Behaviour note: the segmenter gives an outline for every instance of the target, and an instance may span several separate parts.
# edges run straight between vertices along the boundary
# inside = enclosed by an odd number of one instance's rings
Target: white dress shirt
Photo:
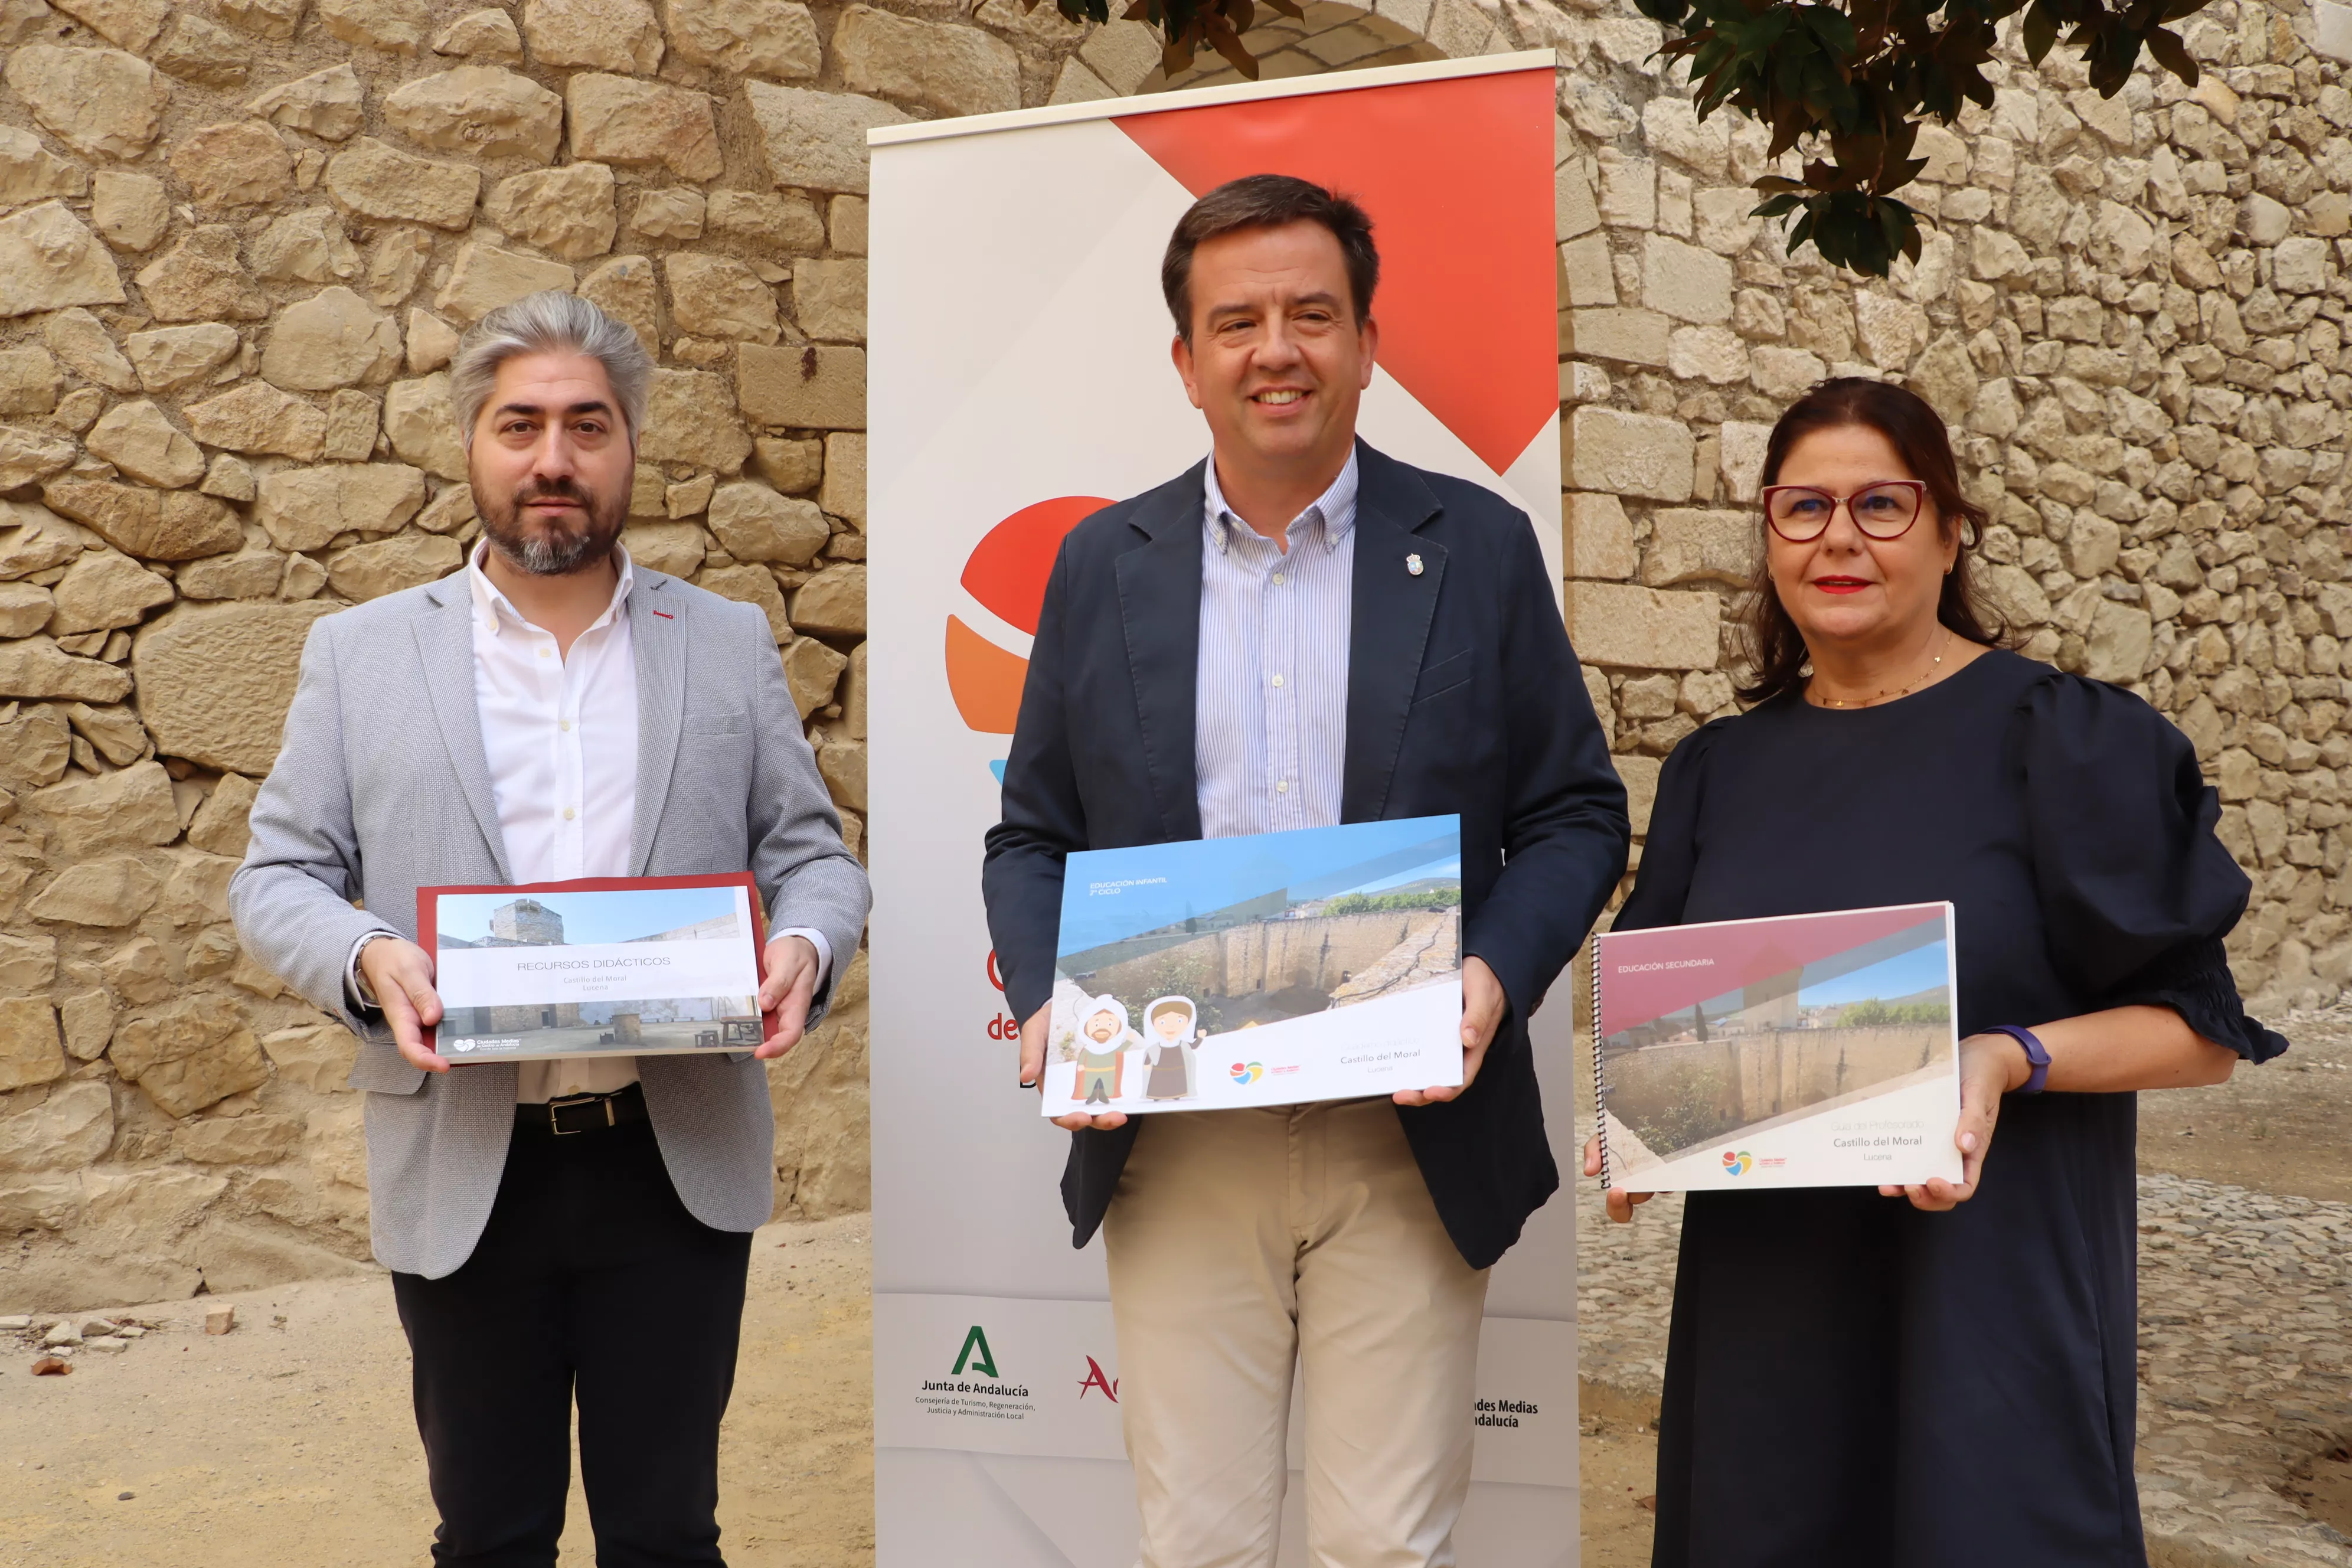
[[[1325,493],[1286,526],[1287,552],[1229,510],[1220,486],[1213,455],[1204,472],[1203,563],[1196,676],[1196,796],[1203,837],[1215,837],[1334,825],[1340,820],[1352,616],[1352,565],[1359,468],[1354,451]]]
[[[625,606],[635,575],[626,551],[616,546],[617,582],[610,603],[564,654],[552,635],[527,620],[481,570],[487,542],[478,544],[465,571],[472,605],[472,642],[478,715],[499,827],[511,873],[518,884],[629,876],[638,756],[638,710],[633,638]],[[613,1092],[637,1079],[635,1056],[601,1055],[519,1062],[518,1100],[529,1104],[575,1094]],[[805,927],[775,933],[805,937],[818,952],[818,986],[829,970],[829,947],[822,933]]]

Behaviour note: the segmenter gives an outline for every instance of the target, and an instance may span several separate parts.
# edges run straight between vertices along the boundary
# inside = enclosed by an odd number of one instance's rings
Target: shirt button
[[[1285,684],[1285,679],[1281,674],[1276,674],[1272,677],[1271,684],[1276,688],[1282,688]]]
[[[574,820],[576,814],[575,809],[572,807],[565,807],[562,813],[563,819],[568,821]]]
[[[1287,780],[1277,781],[1276,788],[1277,794],[1286,794],[1289,786]]]
[[[1277,572],[1272,575],[1272,582],[1274,585],[1284,585],[1286,580],[1284,574]]]
[[[572,729],[572,721],[568,720],[559,720],[560,731],[569,732]]]
[[[551,657],[551,649],[541,645],[537,650],[537,657],[543,658]]]

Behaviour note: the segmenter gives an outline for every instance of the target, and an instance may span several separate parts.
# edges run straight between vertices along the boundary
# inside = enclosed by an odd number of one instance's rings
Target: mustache
[[[516,507],[545,500],[565,501],[593,510],[595,499],[594,493],[569,478],[560,478],[549,481],[529,484],[514,492],[513,503]]]

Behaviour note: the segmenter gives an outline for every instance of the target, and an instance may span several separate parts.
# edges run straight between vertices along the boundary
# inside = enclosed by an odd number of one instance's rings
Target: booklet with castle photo
[[[1951,904],[1928,904],[1605,933],[1594,938],[1593,1017],[1603,1184],[1638,1192],[1900,1184],[1960,1179],[1962,1163],[1954,1142],[1959,1107]]]
[[[445,1016],[426,1041],[454,1064],[617,1054],[632,1056],[756,1049],[774,1026],[758,1009],[763,949],[760,900],[750,873],[715,876],[586,879],[513,886],[425,888],[418,890],[419,943],[433,954]]]
[[[1067,858],[1042,1110],[1048,1117],[1084,1111],[1136,1113],[1285,1104],[1386,1094],[1461,1083],[1459,938],[1462,892],[1458,816],[1444,816],[1077,853]]]

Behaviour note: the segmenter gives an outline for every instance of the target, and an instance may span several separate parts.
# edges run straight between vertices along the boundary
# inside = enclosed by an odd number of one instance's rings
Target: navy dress
[[[1655,1568],[2145,1568],[2133,1468],[2136,1373],[2135,1095],[2050,1094],[2006,1099],[1974,1198],[1948,1214],[1927,1214],[1866,1188],[1693,1194],[1685,1207],[1660,1429]],[[2181,734],[2136,696],[1996,651],[1920,693],[1868,710],[1824,710],[1790,692],[1689,736],[1664,764],[1635,889],[1615,930],[1948,900],[1956,904],[1958,1026],[1964,1035],[2007,1022],[2030,1026],[2131,1003],[2173,1006],[2199,1034],[2259,1062],[2287,1045],[2243,1015],[2221,944],[2247,902],[2250,882],[2213,834],[2219,807]]]

